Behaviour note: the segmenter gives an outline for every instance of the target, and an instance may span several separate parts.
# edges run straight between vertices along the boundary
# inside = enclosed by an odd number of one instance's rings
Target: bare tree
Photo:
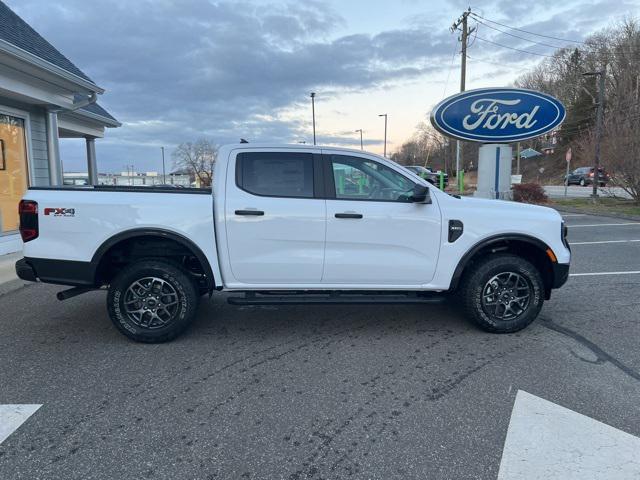
[[[445,148],[447,144],[447,139],[433,128],[432,126],[423,122],[418,125],[411,139],[401,145],[401,147],[392,155],[392,159],[400,164],[439,167],[444,167]]]
[[[213,178],[213,169],[217,157],[218,147],[206,139],[200,139],[194,142],[188,142],[180,144],[172,153],[173,164],[175,168],[183,169],[188,171],[190,175],[197,179],[202,187],[206,187],[211,186]]]
[[[630,70],[626,73],[620,74],[616,81],[616,87],[608,99],[601,143],[601,153],[602,163],[608,170],[611,178],[610,185],[620,187],[640,206],[640,134],[640,102],[638,96],[639,75]],[[595,138],[595,133],[592,129],[577,140],[574,144],[580,157],[590,164],[594,164]]]

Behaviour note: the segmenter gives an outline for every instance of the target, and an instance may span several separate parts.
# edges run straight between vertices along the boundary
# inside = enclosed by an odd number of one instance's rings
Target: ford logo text
[[[448,98],[436,106],[431,115],[431,121],[435,128],[446,136],[464,140],[488,143],[506,143],[523,140],[539,136],[559,126],[565,118],[565,109],[561,102],[551,96],[535,91],[511,88],[491,88],[467,91]]]

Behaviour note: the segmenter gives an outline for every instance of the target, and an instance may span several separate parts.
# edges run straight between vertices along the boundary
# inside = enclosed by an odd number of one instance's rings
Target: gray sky
[[[310,91],[317,91],[316,114],[319,143],[359,147],[358,127],[364,129],[367,150],[382,153],[383,125],[380,113],[389,113],[389,152],[410,137],[416,124],[426,119],[432,105],[459,88],[459,59],[456,37],[448,28],[468,5],[465,1],[373,0],[317,0],[292,2],[179,0],[7,0],[7,4],[107,92],[98,101],[124,124],[119,129],[111,129],[97,144],[99,171],[121,171],[124,164],[135,164],[139,172],[160,169],[160,146],[167,146],[168,155],[178,143],[205,137],[219,144],[237,141],[241,137],[254,141],[283,142],[311,141]],[[595,30],[639,13],[640,0],[566,1],[518,1],[496,0],[471,4],[472,10],[490,20],[557,37],[580,40]],[[544,58],[498,47],[477,38],[469,49],[467,88],[508,85],[520,73],[534,66]],[[546,55],[554,49],[508,36],[481,24],[477,36],[505,45]],[[61,147],[65,171],[86,171],[83,142],[65,139]],[[564,42],[536,38],[540,42],[563,46]]]

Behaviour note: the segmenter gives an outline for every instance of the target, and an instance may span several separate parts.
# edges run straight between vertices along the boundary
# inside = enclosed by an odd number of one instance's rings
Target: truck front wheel
[[[110,284],[107,297],[107,307],[112,321],[119,331],[134,341],[148,343],[157,343],[169,341],[181,334],[190,324],[196,316],[199,296],[196,285],[182,269],[170,262],[160,259],[148,259],[132,263],[123,269]]]
[[[465,312],[469,318],[483,330],[495,333],[511,333],[525,328],[538,316],[544,301],[544,284],[538,269],[528,261],[518,256],[507,254],[491,256],[476,263],[463,279],[460,292]]]

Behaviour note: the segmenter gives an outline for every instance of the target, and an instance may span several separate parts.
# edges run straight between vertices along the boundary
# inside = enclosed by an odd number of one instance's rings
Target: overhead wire
[[[471,12],[471,15],[491,23],[499,25],[503,27],[518,31],[524,33],[550,39],[567,42],[579,44],[586,44],[586,42],[569,39],[551,36],[537,33],[514,27],[492,20],[486,18],[474,12]]]
[[[446,81],[444,86],[443,95],[443,99],[446,95],[446,92],[452,71],[457,49],[457,40],[456,40],[453,51],[449,67]]]
[[[554,58],[553,55],[544,54],[530,51],[504,45],[500,43],[489,40],[479,36],[476,36],[477,39],[490,44],[515,51],[532,55],[549,58]]]
[[[508,29],[544,38],[547,38],[559,41],[578,44],[584,46],[581,48],[586,48],[599,55],[610,56],[619,56],[625,54],[631,56],[640,56],[640,51],[634,50],[622,50],[618,52],[608,52],[596,51],[597,46],[587,44],[587,42],[541,34],[527,30],[522,29],[491,20],[472,11],[471,14],[477,22],[482,24],[487,27],[503,34],[529,42],[538,45],[558,49],[566,49],[567,47],[563,47],[534,40],[505,31],[484,22],[489,22]],[[500,44],[500,46],[507,48],[513,48]],[[528,52],[537,55],[543,55],[533,52]]]

